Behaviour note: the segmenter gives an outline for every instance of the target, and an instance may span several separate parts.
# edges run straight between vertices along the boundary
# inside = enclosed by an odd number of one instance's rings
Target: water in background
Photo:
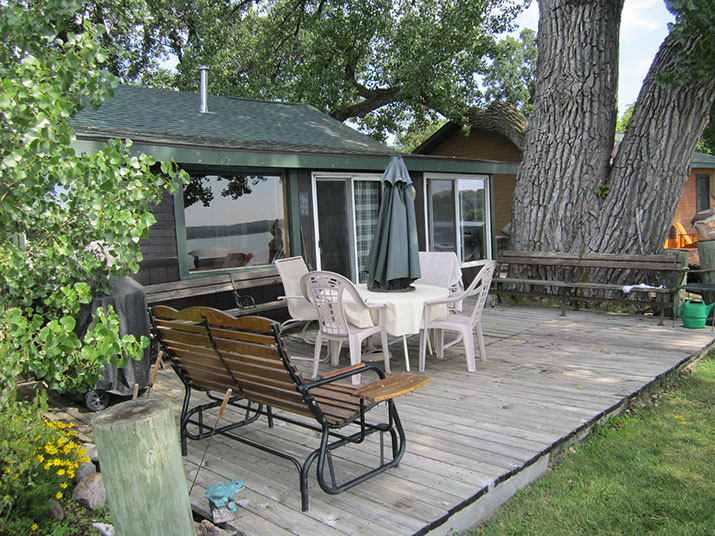
[[[254,257],[249,262],[249,266],[259,265],[268,263],[269,253],[269,249],[268,245],[273,237],[270,232],[259,233],[244,235],[223,236],[210,238],[196,238],[187,240],[187,251],[190,252],[198,249],[209,248],[224,248],[234,251],[239,251],[245,253],[253,253]]]

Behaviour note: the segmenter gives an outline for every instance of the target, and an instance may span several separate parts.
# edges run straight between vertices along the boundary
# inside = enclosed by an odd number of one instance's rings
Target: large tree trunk
[[[586,231],[596,223],[599,187],[606,178],[615,135],[619,31],[623,0],[580,2],[561,0],[540,0],[537,78],[535,88],[534,110],[527,129],[526,144],[516,182],[513,202],[512,245],[514,249],[538,251],[579,251],[587,241]]]
[[[609,176],[609,192],[600,209],[599,220],[589,243],[589,250],[601,252],[624,252],[642,254],[653,254],[661,251],[690,172],[692,156],[698,141],[709,119],[709,111],[715,99],[715,77],[693,84],[666,86],[658,85],[655,80],[657,72],[668,72],[674,68],[674,57],[682,47],[671,37],[667,37],[661,46],[645,80]]]
[[[512,248],[536,251],[586,252],[652,254],[660,252],[688,176],[693,151],[709,117],[709,111],[715,97],[715,77],[693,84],[662,87],[655,82],[656,73],[673,69],[674,57],[682,46],[669,37],[661,46],[642,89],[625,137],[611,166],[615,127],[619,28],[623,0],[541,0],[538,41],[539,53],[534,111],[527,130],[526,145],[516,183],[513,203]]]

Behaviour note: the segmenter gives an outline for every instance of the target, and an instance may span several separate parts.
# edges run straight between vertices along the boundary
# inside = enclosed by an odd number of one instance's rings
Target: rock
[[[75,473],[74,479],[74,483],[77,484],[90,475],[97,472],[97,469],[94,463],[90,462],[81,462]]]
[[[114,529],[112,525],[103,523],[93,523],[92,526],[103,536],[115,536]]]
[[[233,511],[229,508],[225,507],[219,508],[213,508],[211,512],[212,518],[213,523],[217,525],[235,520],[235,515]]]
[[[72,495],[72,500],[87,508],[94,510],[107,504],[105,489],[102,480],[101,473],[96,472],[88,476],[84,479],[76,486]]]
[[[207,520],[203,520],[201,523],[195,522],[194,524],[197,536],[234,536],[238,533],[234,532],[228,532],[224,530],[217,527]]]
[[[86,456],[90,458],[90,459],[94,464],[98,463],[98,457],[97,452],[96,445],[91,443],[84,443],[84,446],[86,450]]]
[[[64,509],[60,502],[52,498],[48,503],[48,508],[50,517],[55,521],[60,522],[65,519],[65,514]]]

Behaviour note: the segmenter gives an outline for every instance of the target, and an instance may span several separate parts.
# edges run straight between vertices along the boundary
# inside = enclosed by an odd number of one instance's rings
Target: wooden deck
[[[310,484],[310,511],[301,513],[297,473],[292,464],[220,436],[214,436],[190,500],[198,512],[207,514],[208,503],[203,494],[209,484],[238,478],[247,483],[237,496],[240,507],[232,526],[242,535],[376,535],[451,534],[474,525],[547,469],[551,454],[587,433],[595,423],[619,411],[627,401],[646,386],[685,363],[713,342],[711,329],[689,330],[680,325],[659,327],[657,318],[581,311],[561,317],[558,309],[500,304],[484,312],[483,323],[489,362],[478,364],[477,372],[469,375],[460,345],[447,351],[444,361],[429,356],[425,373],[433,379],[427,386],[396,401],[407,435],[407,450],[400,466],[335,497],[322,493],[313,475]],[[315,438],[287,426],[255,424],[240,432],[300,454],[318,446]],[[152,395],[169,396],[179,412],[183,389],[170,368],[162,371]],[[184,468],[190,486],[207,443],[190,441]],[[346,448],[336,451],[350,464],[362,464],[367,458],[359,449]],[[392,373],[404,373],[404,361],[400,344],[393,345]],[[296,353],[310,354],[311,348],[290,338],[288,347]],[[412,370],[417,368],[417,337],[410,340]],[[74,419],[87,422],[89,415],[78,409],[67,409]],[[301,360],[296,364],[307,372],[310,363]]]

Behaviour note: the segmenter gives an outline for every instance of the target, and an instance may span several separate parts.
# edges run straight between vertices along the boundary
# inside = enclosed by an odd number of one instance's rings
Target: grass
[[[662,388],[637,402],[622,415],[599,427],[587,441],[570,448],[547,475],[518,494],[492,517],[464,535],[478,536],[637,535],[715,536],[715,360],[711,355],[685,371]]]

